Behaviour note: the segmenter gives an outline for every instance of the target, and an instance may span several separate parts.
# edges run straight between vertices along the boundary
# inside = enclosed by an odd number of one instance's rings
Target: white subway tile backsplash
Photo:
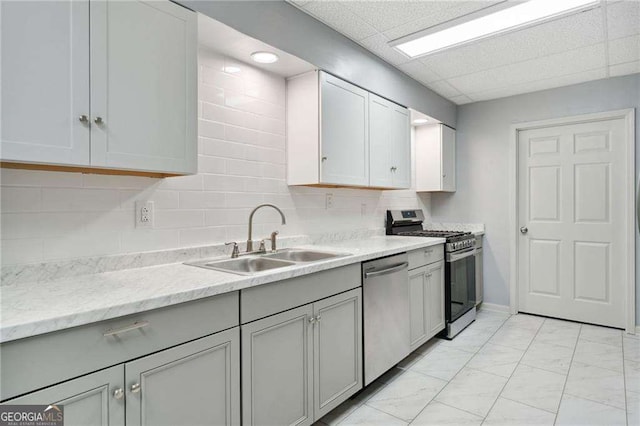
[[[254,207],[264,202],[278,205],[286,214],[288,224],[282,227],[279,214],[271,209],[262,209],[255,214],[254,239],[266,238],[275,229],[284,235],[317,234],[367,228],[382,228],[385,209],[407,207],[428,208],[429,197],[421,198],[412,191],[370,191],[357,189],[290,187],[286,184],[286,165],[285,111],[286,89],[285,79],[202,48],[199,52],[200,68],[198,115],[199,171],[198,175],[158,179],[138,177],[5,169],[0,170],[0,191],[2,196],[0,230],[3,264],[29,263],[80,257],[188,247],[234,240],[242,243],[246,240],[248,216]],[[135,203],[138,199],[154,201],[154,229],[135,228]],[[326,193],[334,193],[334,208],[327,210],[325,206]],[[237,66],[241,71],[234,74],[223,72],[224,66]]]
[[[0,199],[0,205],[3,212],[19,212],[40,211],[42,208],[42,192],[41,188],[21,187],[3,187]]]

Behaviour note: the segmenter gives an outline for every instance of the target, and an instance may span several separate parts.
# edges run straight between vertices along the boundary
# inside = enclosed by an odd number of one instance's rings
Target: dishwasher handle
[[[390,274],[399,271],[403,269],[408,268],[408,262],[404,262],[393,266],[389,268],[384,269],[370,272],[365,272],[364,277],[366,278],[364,279],[385,275]]]

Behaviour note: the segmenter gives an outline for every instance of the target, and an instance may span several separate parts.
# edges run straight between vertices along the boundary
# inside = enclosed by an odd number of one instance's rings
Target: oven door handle
[[[459,252],[451,253],[447,255],[447,259],[445,259],[449,262],[455,262],[455,261],[463,259],[467,257],[473,256],[477,253],[475,247],[470,249]]]
[[[403,263],[396,265],[392,266],[392,267],[376,271],[368,272],[364,273],[365,279],[374,277],[384,275],[390,274],[401,270],[407,268],[408,268],[408,262],[403,262]]]

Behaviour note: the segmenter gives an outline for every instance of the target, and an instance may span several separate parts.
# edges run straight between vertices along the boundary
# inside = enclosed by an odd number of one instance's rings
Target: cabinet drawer
[[[238,291],[221,295],[78,327],[0,344],[0,367],[2,371],[0,382],[0,399],[5,399],[60,382],[198,338],[239,325],[239,302]],[[139,324],[149,323],[144,327],[118,332],[134,324]]]
[[[421,249],[414,250],[408,253],[409,270],[416,268],[432,263],[439,261],[444,259],[444,247],[443,243],[438,245],[432,246]]]
[[[241,323],[243,324],[299,306],[309,303],[361,286],[361,264],[355,264],[316,273],[247,289],[241,291]]]

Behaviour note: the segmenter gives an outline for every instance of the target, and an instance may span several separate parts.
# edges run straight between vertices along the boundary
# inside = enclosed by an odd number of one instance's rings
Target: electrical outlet
[[[326,196],[326,209],[332,209],[333,207],[333,194],[329,193],[327,193]]]
[[[135,212],[136,228],[153,228],[154,210],[154,201],[136,201],[135,206]]]

